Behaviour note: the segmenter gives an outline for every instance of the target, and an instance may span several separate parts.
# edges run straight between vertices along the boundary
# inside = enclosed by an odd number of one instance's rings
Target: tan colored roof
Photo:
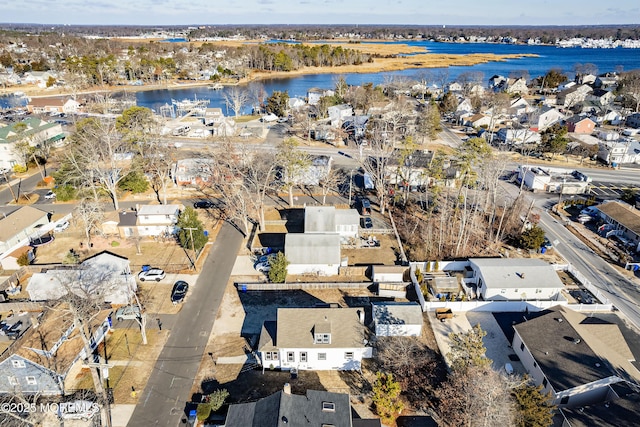
[[[618,202],[610,202],[597,206],[598,210],[636,234],[640,235],[640,213],[636,210],[630,207],[628,207]]]
[[[66,340],[59,346],[55,353],[55,357],[47,357],[38,353],[37,351],[50,351],[73,324],[73,318],[67,309],[49,309],[41,318],[37,327],[32,326],[19,341],[20,346],[14,353],[47,368],[62,374],[67,372],[78,356],[84,345],[77,329],[73,329]],[[102,310],[91,320],[91,329],[92,333],[96,331],[98,326],[103,323],[111,310]]]
[[[29,206],[24,206],[14,212],[6,217],[0,220],[0,241],[5,242],[24,230],[27,227],[35,223],[43,217],[45,217],[49,214],[33,207]]]
[[[279,308],[277,315],[277,332],[276,347],[281,348],[311,348],[315,347],[332,348],[358,348],[363,346],[365,327],[359,320],[359,312],[364,313],[364,308]],[[321,333],[331,333],[331,344],[314,344],[314,333],[316,329]]]
[[[67,99],[60,97],[45,97],[43,98],[32,98],[28,105],[39,107],[52,106],[62,106],[66,103]]]

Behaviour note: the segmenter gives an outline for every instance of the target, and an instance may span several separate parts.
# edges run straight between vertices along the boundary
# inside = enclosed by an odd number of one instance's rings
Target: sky
[[[27,2],[14,0],[0,0],[0,22],[11,23],[110,25],[196,25],[245,24],[394,24],[417,25],[575,25],[640,24],[640,2],[636,0],[619,0],[615,2],[599,0],[551,0],[529,1],[497,0],[247,0],[31,0]]]

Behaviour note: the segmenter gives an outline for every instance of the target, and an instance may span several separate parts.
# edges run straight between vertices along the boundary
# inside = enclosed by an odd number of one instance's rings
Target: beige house
[[[38,227],[49,223],[49,213],[40,210],[29,206],[24,206],[0,220],[0,258],[8,255],[7,251],[12,251],[21,246],[27,245],[32,237],[33,238]]]

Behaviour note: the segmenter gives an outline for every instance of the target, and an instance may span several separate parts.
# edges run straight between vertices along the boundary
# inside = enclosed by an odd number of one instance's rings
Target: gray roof
[[[48,218],[48,213],[32,207],[30,206],[23,206],[9,215],[0,220],[0,242],[6,242],[21,232],[26,228],[30,226],[44,218]]]
[[[335,222],[336,226],[345,225],[359,225],[360,215],[356,209],[335,209]]]
[[[351,408],[348,394],[334,393],[323,391],[307,390],[306,396],[291,394],[280,391],[256,402],[232,405],[229,406],[225,424],[226,427],[290,427],[331,425],[337,427],[351,427]],[[323,403],[334,403],[334,411],[323,410]]]
[[[279,308],[277,314],[277,338],[275,342],[275,348],[312,348],[316,347],[327,348],[360,348],[364,347],[365,326],[359,321],[359,313],[364,314],[364,308]],[[314,344],[314,334],[316,330],[320,333],[331,333],[331,340],[330,344]],[[261,335],[260,342],[269,343]]]
[[[611,325],[617,328],[618,326],[594,317],[588,317],[561,306],[555,306],[548,310],[547,314],[513,326],[535,359],[545,376],[556,392],[563,391],[616,375],[610,366],[603,358],[599,357],[583,336],[574,328],[574,324]]]
[[[622,427],[633,427],[638,426],[638,419],[640,419],[640,394],[629,391],[624,395],[619,398],[597,404],[576,408],[562,408],[561,411],[564,416],[569,422],[571,427],[611,426]],[[619,389],[615,391],[619,394]]]
[[[337,234],[318,234],[296,233],[288,233],[285,237],[285,254],[290,264],[329,265],[340,265],[340,236]]]
[[[138,213],[137,211],[138,216],[147,215],[172,215],[176,214],[179,210],[179,205],[173,204],[169,204],[165,205],[143,205],[139,206]]]
[[[305,208],[304,229],[304,233],[335,233],[336,229],[336,225],[335,216],[336,210],[334,206],[310,206]]]
[[[469,260],[472,265],[476,265],[485,279],[486,288],[563,288],[563,284],[553,266],[542,260],[533,258],[473,258]]]
[[[423,321],[423,314],[420,305],[414,302],[377,302],[372,304],[372,315],[373,319],[376,324],[395,325],[422,325]]]
[[[135,226],[137,222],[137,217],[135,212],[131,211],[122,211],[124,212],[119,212],[119,221],[118,226],[122,227],[123,226]]]

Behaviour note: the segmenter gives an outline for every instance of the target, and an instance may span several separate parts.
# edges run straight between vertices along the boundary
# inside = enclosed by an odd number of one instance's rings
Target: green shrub
[[[77,190],[73,186],[69,185],[62,185],[53,189],[53,191],[56,195],[56,201],[69,201],[75,199],[77,195]]]
[[[283,252],[278,252],[275,257],[269,258],[270,269],[268,273],[268,276],[271,282],[276,283],[283,283],[286,281],[287,271],[287,267],[289,262]]]
[[[120,246],[120,243],[117,241],[112,241],[111,244],[112,247],[116,247]]]
[[[13,171],[16,173],[24,173],[27,171],[27,167],[26,166],[18,165],[14,165],[13,167]]]
[[[208,419],[211,413],[211,404],[209,403],[199,403],[197,407],[196,415],[198,420],[200,421],[204,421]]]

